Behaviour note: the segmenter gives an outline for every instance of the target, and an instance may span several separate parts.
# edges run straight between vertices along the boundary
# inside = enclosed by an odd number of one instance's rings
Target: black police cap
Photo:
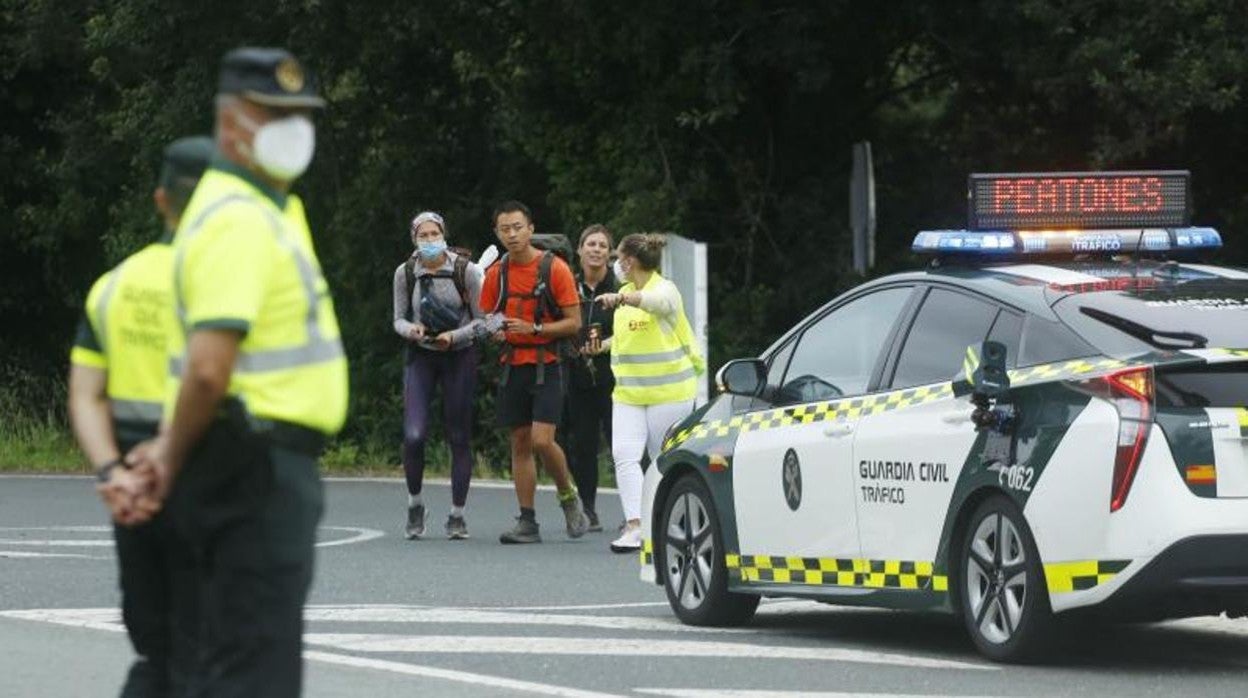
[[[203,174],[215,152],[215,144],[212,138],[205,136],[195,136],[178,139],[165,148],[159,183],[165,189],[172,189],[178,181],[187,179],[198,180]]]
[[[234,94],[265,106],[319,108],[325,106],[325,101],[317,95],[311,76],[291,53],[282,49],[270,48],[243,47],[235,49],[226,54],[221,63],[219,78],[218,94]]]

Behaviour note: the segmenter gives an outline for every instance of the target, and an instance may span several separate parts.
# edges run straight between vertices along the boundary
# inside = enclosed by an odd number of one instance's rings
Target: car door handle
[[[941,420],[947,424],[956,425],[972,422],[972,414],[970,409],[952,411],[941,414]]]
[[[827,437],[837,438],[847,436],[853,432],[853,425],[849,423],[834,423],[824,427],[823,432]]]

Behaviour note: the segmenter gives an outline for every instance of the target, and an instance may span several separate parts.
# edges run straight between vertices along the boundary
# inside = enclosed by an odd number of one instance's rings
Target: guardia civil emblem
[[[782,485],[785,498],[790,509],[796,511],[801,504],[802,492],[802,483],[799,459],[794,449],[790,448],[785,454],[782,467]]]

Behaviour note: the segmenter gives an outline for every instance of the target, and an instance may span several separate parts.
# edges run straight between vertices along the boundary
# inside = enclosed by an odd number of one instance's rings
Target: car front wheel
[[[759,603],[758,595],[734,593],[727,590],[727,575],[721,529],[709,492],[700,478],[694,475],[687,475],[677,482],[665,502],[662,519],[662,537],[657,552],[660,557],[656,562],[663,568],[666,594],[673,611],[685,624],[705,626],[741,625],[752,617]]]

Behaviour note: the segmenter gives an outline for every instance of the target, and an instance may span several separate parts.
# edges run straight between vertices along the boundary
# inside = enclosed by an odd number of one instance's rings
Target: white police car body
[[[802,321],[757,358],[730,362],[719,371],[721,394],[670,431],[663,454],[646,475],[643,506],[642,578],[663,585],[676,615],[692,624],[728,624],[748,621],[761,595],[805,597],[843,604],[939,610],[960,614],[981,653],[1006,662],[1036,655],[1061,614],[1100,613],[1116,618],[1160,618],[1248,611],[1248,272],[1189,261],[1222,243],[1215,230],[1188,227],[1186,172],[972,176],[970,230],[919,233],[914,250],[938,256],[928,269],[877,279],[838,297]],[[1005,348],[1005,358],[967,364],[967,347]],[[984,378],[1002,360],[1009,386],[985,387]]]

